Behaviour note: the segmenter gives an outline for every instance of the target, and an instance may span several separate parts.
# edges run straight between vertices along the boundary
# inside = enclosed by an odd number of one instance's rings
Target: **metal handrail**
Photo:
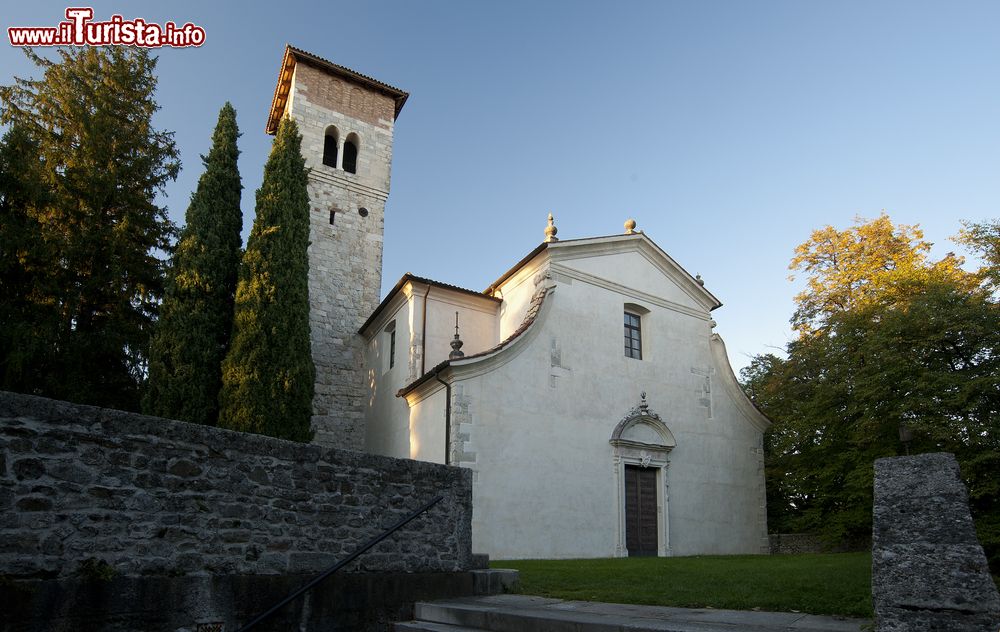
[[[400,528],[442,500],[444,496],[438,496],[392,525],[379,535],[363,544],[346,558],[342,560],[323,572],[305,585],[290,594],[263,613],[238,630],[238,632],[246,632],[258,624],[269,618],[282,608],[319,584],[338,570],[353,561],[362,554],[386,538]]]

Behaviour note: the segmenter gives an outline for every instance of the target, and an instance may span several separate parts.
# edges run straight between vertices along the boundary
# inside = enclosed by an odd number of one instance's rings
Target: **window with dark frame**
[[[396,321],[394,320],[386,325],[377,339],[378,347],[379,367],[382,375],[385,375],[394,368],[395,363],[396,343]]]
[[[625,356],[631,358],[642,360],[641,343],[641,318],[639,315],[625,311],[624,314],[624,342]]]
[[[389,367],[391,370],[394,366],[394,362],[396,343],[396,331],[393,329],[390,333],[389,363]]]

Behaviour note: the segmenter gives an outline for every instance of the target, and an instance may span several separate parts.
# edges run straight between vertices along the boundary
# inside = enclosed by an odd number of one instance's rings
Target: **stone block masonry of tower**
[[[389,193],[394,119],[406,94],[291,47],[287,49],[275,101],[277,105],[284,84],[285,94],[278,112],[295,118],[302,136],[302,151],[309,173],[310,220],[309,273],[311,345],[316,372],[313,423],[316,443],[363,451],[365,438],[364,416],[368,377],[363,371],[363,341],[357,330],[379,303],[380,294],[385,204]],[[356,174],[345,168],[345,148],[349,142],[357,147]],[[336,167],[324,164],[324,151],[330,151],[329,135],[337,147]]]

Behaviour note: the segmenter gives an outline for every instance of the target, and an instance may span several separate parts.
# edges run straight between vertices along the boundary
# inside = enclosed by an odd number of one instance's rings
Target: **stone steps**
[[[395,623],[393,629],[401,632],[405,631],[410,632],[482,632],[482,628],[473,628],[437,623],[426,621],[412,621],[403,623]]]
[[[521,595],[496,595],[490,596],[416,603],[414,621],[394,624],[397,631],[454,632],[786,632],[859,632],[870,620],[819,616],[796,613],[780,613],[707,609],[691,609],[568,601]]]

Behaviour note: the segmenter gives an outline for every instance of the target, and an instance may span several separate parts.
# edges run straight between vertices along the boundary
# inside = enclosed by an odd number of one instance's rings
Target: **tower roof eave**
[[[292,74],[296,63],[306,63],[328,73],[348,80],[389,96],[395,101],[394,118],[398,116],[409,95],[404,91],[346,67],[334,63],[291,45],[286,45],[277,83],[268,116],[265,132],[271,135],[275,134],[281,117],[285,109],[291,84]]]

